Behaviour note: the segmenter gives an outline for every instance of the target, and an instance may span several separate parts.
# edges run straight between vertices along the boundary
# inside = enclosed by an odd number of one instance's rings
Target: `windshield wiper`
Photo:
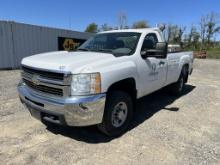
[[[89,49],[85,48],[78,48],[77,51],[79,50],[84,51],[89,51]]]
[[[112,53],[112,50],[108,49],[96,49],[98,50],[93,50],[99,52]]]
[[[77,51],[88,51],[99,52],[112,53],[112,51],[108,49],[92,49],[82,48],[78,48]]]

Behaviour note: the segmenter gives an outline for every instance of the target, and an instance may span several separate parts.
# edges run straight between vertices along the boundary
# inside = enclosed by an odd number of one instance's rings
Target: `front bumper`
[[[17,88],[22,103],[26,105],[32,116],[42,121],[47,121],[58,124],[72,126],[86,126],[98,124],[102,122],[104,111],[106,96],[106,94],[102,94],[87,96],[79,96],[67,98],[60,98],[51,96],[47,96],[33,90],[28,87],[23,83],[20,83]]]

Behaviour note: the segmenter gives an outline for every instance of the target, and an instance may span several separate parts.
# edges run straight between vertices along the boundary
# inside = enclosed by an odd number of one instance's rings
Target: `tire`
[[[171,85],[170,88],[171,94],[175,96],[181,96],[182,95],[185,84],[185,77],[183,73],[181,71],[181,74],[177,82]]]
[[[188,66],[184,66],[181,73],[183,75],[184,79],[184,83],[187,83],[188,82],[189,68]]]
[[[104,114],[102,123],[98,125],[98,129],[102,132],[108,136],[115,137],[119,136],[126,132],[133,117],[133,103],[130,95],[124,92],[120,91],[114,91],[110,93],[109,92],[109,96],[107,96],[106,104]],[[121,119],[121,123],[120,121]]]

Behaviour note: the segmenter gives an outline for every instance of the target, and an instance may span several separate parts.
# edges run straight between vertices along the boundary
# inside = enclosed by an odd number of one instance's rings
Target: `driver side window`
[[[148,34],[147,34],[145,38],[142,46],[141,51],[145,51],[151,49],[155,49],[156,47],[156,45],[158,41],[158,39],[155,33],[150,33]]]

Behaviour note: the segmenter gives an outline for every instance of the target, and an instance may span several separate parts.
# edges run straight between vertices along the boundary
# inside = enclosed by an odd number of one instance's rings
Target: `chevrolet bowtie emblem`
[[[39,79],[38,81],[38,76],[34,76],[32,77],[32,81],[35,85],[39,85],[40,83]]]

